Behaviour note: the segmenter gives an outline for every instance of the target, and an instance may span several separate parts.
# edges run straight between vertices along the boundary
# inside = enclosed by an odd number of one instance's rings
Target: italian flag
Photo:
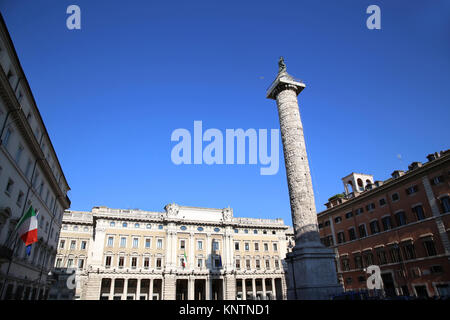
[[[38,228],[38,223],[35,210],[31,206],[28,210],[20,220],[17,225],[16,229],[20,237],[25,244],[27,246],[38,241],[38,233],[37,226]]]
[[[186,266],[186,264],[187,258],[186,251],[184,251],[184,255],[183,268],[187,267]]]

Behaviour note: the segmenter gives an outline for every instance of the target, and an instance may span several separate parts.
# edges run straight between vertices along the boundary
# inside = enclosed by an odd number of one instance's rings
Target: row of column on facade
[[[229,284],[224,285],[224,279],[206,278],[189,278],[175,279],[172,286],[163,278],[103,278],[101,281],[100,296],[99,298],[103,300],[154,300],[169,299],[171,296],[177,300],[221,300],[225,299]],[[234,299],[241,300],[279,300],[284,298],[282,278],[236,278],[231,284],[232,290],[235,294]]]

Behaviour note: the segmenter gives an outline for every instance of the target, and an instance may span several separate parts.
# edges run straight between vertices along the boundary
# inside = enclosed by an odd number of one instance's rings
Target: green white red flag
[[[16,227],[17,233],[18,231],[19,236],[25,244],[27,246],[38,241],[38,225],[37,214],[34,209],[30,206],[28,210],[22,217],[19,221]]]

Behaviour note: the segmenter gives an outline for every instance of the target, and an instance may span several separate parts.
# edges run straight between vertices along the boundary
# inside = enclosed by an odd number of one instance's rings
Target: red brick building
[[[329,199],[326,210],[318,214],[319,228],[322,242],[336,251],[338,275],[346,290],[360,290],[367,289],[365,268],[370,265],[379,265],[386,295],[405,295],[423,297],[450,297],[450,151],[429,154],[427,163],[414,162],[410,165],[407,172],[394,171],[391,178],[385,181],[373,181],[373,176],[353,173],[343,179],[345,192]]]

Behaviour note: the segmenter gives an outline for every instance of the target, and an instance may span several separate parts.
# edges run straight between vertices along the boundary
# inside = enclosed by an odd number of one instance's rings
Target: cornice
[[[447,154],[437,159],[425,164],[419,168],[406,173],[402,176],[398,178],[390,180],[389,182],[373,189],[365,192],[341,204],[325,210],[319,213],[317,218],[322,217],[352,206],[360,202],[366,201],[366,200],[371,198],[378,194],[382,193],[386,193],[388,190],[396,188],[400,185],[405,184],[409,180],[417,179],[418,176],[425,175],[430,171],[440,166],[445,164],[450,161],[450,153]]]

